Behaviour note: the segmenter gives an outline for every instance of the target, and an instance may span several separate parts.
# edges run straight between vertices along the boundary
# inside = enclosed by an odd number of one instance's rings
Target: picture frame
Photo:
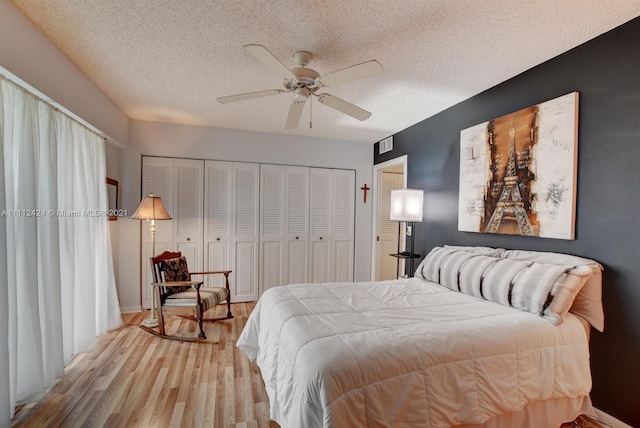
[[[106,177],[108,201],[108,221],[117,221],[118,215],[110,215],[117,212],[118,208],[118,202],[119,184],[117,180]]]
[[[578,128],[578,91],[484,122],[460,131],[460,165],[458,231],[505,234],[558,239],[575,240]]]

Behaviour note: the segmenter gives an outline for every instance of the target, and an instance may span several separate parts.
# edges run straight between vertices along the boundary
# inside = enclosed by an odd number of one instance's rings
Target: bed
[[[284,427],[343,427],[374,426],[475,427],[524,426],[555,427],[582,414],[595,415],[590,401],[589,332],[592,326],[602,331],[604,327],[601,299],[601,266],[592,260],[561,254],[473,247],[435,247],[418,267],[415,278],[381,282],[301,284],[271,288],[260,297],[236,344],[260,368],[270,402],[270,417]]]

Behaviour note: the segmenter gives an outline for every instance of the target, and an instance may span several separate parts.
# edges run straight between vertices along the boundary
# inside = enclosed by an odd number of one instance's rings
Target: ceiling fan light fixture
[[[304,87],[300,87],[302,88],[297,88],[295,91],[295,99],[298,100],[304,101],[309,98],[310,94],[311,96],[311,92],[308,88]]]

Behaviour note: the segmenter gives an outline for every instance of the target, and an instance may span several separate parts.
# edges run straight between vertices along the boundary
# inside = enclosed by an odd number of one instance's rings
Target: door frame
[[[396,158],[374,165],[373,172],[372,206],[373,210],[372,221],[372,229],[371,280],[374,281],[376,277],[377,267],[377,239],[376,241],[378,226],[378,194],[377,192],[380,185],[382,170],[393,166],[402,165],[403,167],[403,188],[406,188],[407,184],[407,165],[408,155],[403,155]],[[405,261],[401,260],[402,264]]]

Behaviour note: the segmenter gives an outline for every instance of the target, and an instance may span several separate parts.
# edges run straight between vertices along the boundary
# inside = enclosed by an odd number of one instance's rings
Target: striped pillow
[[[427,256],[418,268],[415,276],[437,283],[453,290],[461,292],[539,315],[556,325],[560,323],[568,311],[575,297],[592,273],[591,269],[587,266],[574,267],[494,257],[450,248],[435,247]]]
[[[573,255],[558,253],[529,251],[523,250],[507,250],[502,257],[511,259],[535,261],[541,263],[568,265],[589,266],[593,273],[587,280],[576,296],[569,311],[585,319],[595,328],[600,331],[604,331],[604,314],[602,302],[602,265],[593,260]]]

